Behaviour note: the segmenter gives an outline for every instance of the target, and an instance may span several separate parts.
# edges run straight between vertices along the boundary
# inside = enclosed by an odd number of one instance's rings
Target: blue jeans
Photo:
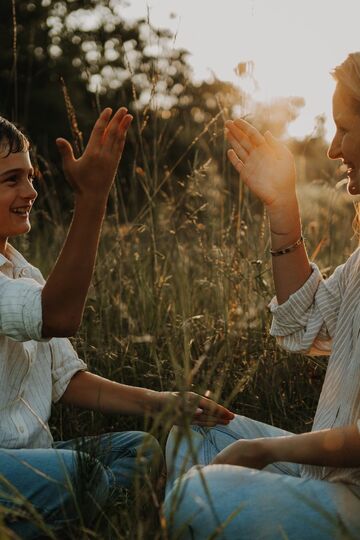
[[[91,523],[111,497],[116,496],[118,488],[129,488],[135,477],[156,474],[162,460],[161,450],[157,441],[149,434],[134,431],[118,433],[54,443],[53,448],[47,449],[0,449],[0,503],[8,512],[5,524],[23,539],[31,539],[45,533],[49,528],[55,531],[65,529],[79,523],[87,526]]]
[[[173,428],[169,436],[166,451],[168,474],[167,494],[164,508],[171,539],[270,540],[285,538],[292,540],[312,540],[355,539],[360,538],[360,487],[300,477],[299,465],[291,463],[274,463],[261,470],[225,465],[208,465],[223,448],[240,439],[289,435],[286,431],[238,415],[228,426],[220,426],[210,429],[195,426],[185,434],[178,428]]]

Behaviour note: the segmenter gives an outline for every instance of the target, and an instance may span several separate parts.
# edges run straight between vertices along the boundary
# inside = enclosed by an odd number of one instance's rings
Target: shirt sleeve
[[[360,253],[358,249],[344,265],[339,266],[328,279],[324,279],[316,265],[311,263],[312,273],[308,279],[301,288],[289,297],[287,301],[279,305],[274,297],[269,306],[273,316],[272,326],[270,331],[271,335],[276,336],[277,340],[282,347],[291,352],[298,352],[315,355],[321,355],[330,354],[339,312],[344,293],[353,273],[358,269]]]
[[[87,365],[79,358],[70,341],[66,338],[52,338],[50,342],[52,361],[52,401],[56,402],[61,398],[73,376],[79,371],[83,371],[87,370]]]
[[[26,341],[30,340],[43,341],[42,334],[42,308],[41,297],[43,286],[33,279],[27,278],[11,279],[0,272],[0,333],[9,337],[17,341]]]

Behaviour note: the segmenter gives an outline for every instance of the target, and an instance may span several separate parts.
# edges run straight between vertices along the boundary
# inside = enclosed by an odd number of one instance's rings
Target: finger
[[[227,425],[227,423],[222,422],[218,420],[211,420],[213,421],[205,420],[194,419],[191,421],[191,425],[196,425],[204,427],[213,427],[217,425]]]
[[[127,114],[122,120],[118,128],[117,139],[116,137],[113,143],[113,147],[115,152],[121,155],[124,147],[127,133],[129,127],[133,119],[133,117],[132,116]]]
[[[230,161],[234,167],[236,171],[240,174],[242,173],[244,168],[244,164],[237,156],[234,150],[233,149],[229,149],[227,153],[227,155]]]
[[[234,418],[235,415],[229,410],[225,407],[212,400],[205,397],[202,397],[198,403],[199,407],[203,408],[205,415],[209,411],[212,415],[217,416],[229,417]]]
[[[70,162],[75,161],[75,159],[72,146],[71,145],[67,140],[62,138],[58,138],[57,140],[56,138],[56,144],[62,160],[62,165],[64,169],[66,169]]]
[[[274,137],[270,131],[266,131],[264,134],[264,137],[266,141],[272,150],[276,153],[277,157],[281,157],[282,144]]]
[[[109,122],[112,113],[112,109],[108,107],[102,111],[94,125],[87,146],[93,146],[95,147],[100,145],[102,141],[104,134]]]
[[[122,121],[127,114],[127,109],[124,107],[120,107],[116,112],[111,120],[108,125],[106,131],[104,135],[103,142],[112,145],[116,141],[118,134],[118,129]]]
[[[243,146],[233,137],[229,134],[227,137],[228,142],[229,142],[236,153],[236,154],[240,160],[244,161],[248,158],[249,154]]]
[[[241,129],[248,136],[251,141],[252,142],[257,146],[264,144],[265,140],[264,138],[257,129],[243,119],[238,119],[234,121],[235,125]]]
[[[211,422],[225,424],[229,423],[231,419],[230,418],[216,415],[208,415],[204,413],[201,415],[197,415],[192,418],[197,421]]]
[[[254,146],[252,142],[250,140],[247,134],[243,131],[232,121],[229,121],[225,123],[226,128],[231,135],[231,136],[237,140],[237,142],[241,144],[245,150],[249,153],[253,150]]]

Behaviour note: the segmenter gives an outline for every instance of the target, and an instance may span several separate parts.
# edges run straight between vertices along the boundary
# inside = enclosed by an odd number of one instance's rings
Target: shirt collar
[[[0,254],[0,268],[6,264],[11,264],[16,268],[22,268],[28,266],[29,266],[29,264],[26,260],[14,247],[9,244],[7,244],[7,251],[9,259],[2,254]]]

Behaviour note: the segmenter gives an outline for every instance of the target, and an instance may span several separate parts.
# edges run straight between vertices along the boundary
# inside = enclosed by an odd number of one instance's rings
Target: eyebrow
[[[2,177],[9,174],[15,174],[20,172],[28,171],[30,175],[31,174],[34,174],[34,168],[32,167],[28,168],[19,168],[9,169],[1,173],[0,172],[0,177]]]

